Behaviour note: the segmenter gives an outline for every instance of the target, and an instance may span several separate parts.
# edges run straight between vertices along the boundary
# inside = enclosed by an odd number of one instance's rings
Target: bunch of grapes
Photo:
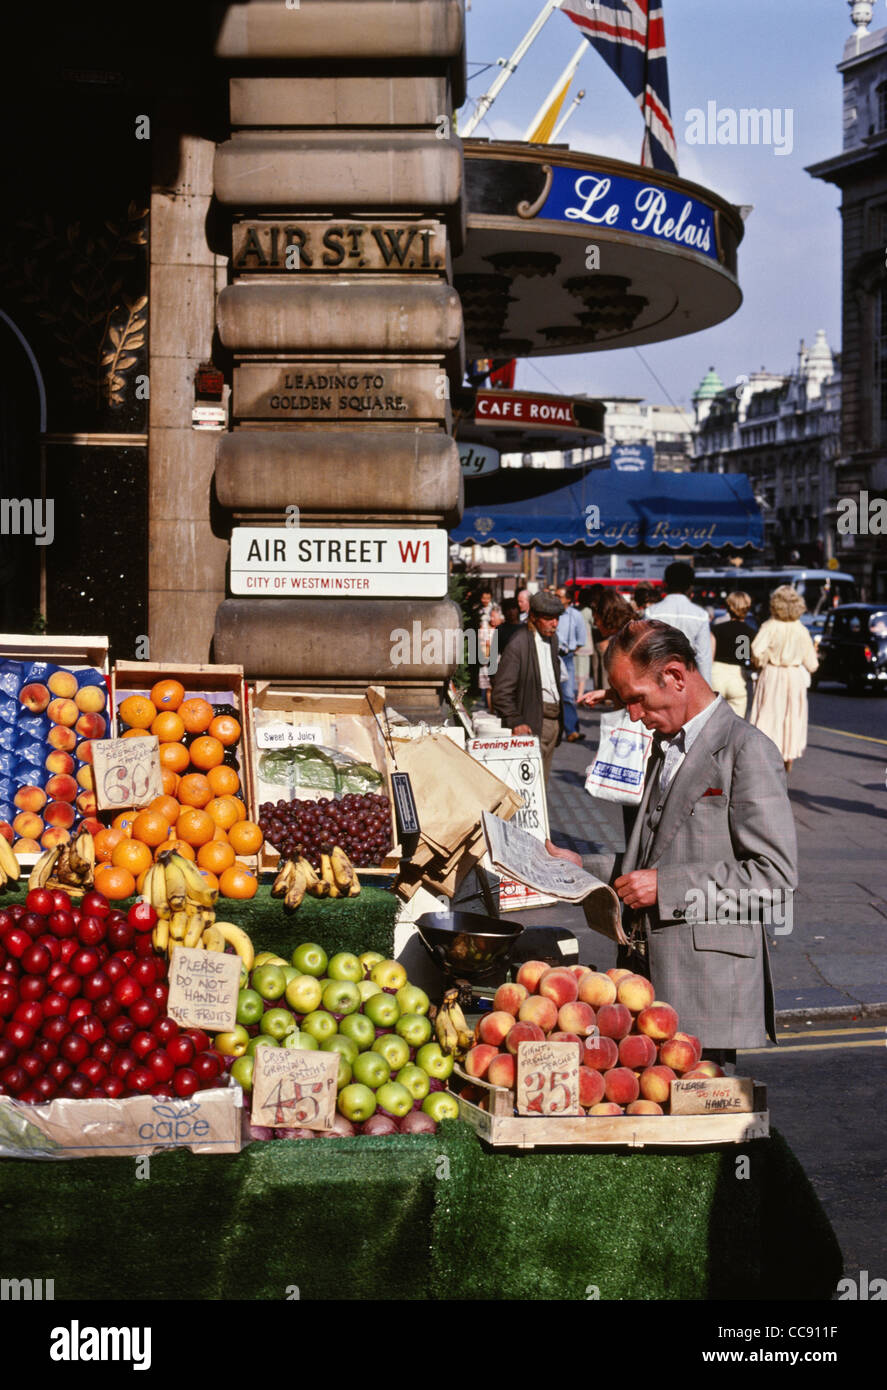
[[[386,796],[374,794],[346,794],[337,801],[323,797],[315,802],[303,800],[268,802],[261,804],[258,823],[266,839],[284,859],[294,859],[302,855],[318,870],[322,845],[340,845],[357,867],[379,865],[392,844],[390,803]]]

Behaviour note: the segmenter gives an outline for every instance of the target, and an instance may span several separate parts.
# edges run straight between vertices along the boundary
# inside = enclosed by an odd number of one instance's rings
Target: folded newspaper
[[[628,944],[622,929],[620,903],[615,891],[607,884],[568,860],[550,855],[542,842],[517,826],[487,812],[482,812],[482,824],[488,852],[494,868],[505,877],[512,878],[542,893],[561,900],[583,904],[588,926],[622,945]]]

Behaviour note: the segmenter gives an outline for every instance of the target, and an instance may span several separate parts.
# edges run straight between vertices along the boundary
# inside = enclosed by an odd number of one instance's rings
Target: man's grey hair
[[[618,653],[628,656],[642,672],[661,668],[671,660],[678,659],[690,670],[698,670],[695,652],[688,638],[676,628],[660,620],[635,618],[625,623],[611,638],[604,654],[605,669],[609,672],[614,656]]]

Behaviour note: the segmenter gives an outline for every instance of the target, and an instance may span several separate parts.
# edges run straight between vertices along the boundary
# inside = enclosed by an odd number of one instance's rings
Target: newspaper
[[[482,826],[489,856],[496,871],[556,899],[583,904],[588,926],[622,945],[628,944],[621,925],[619,899],[611,887],[572,862],[550,855],[542,842],[517,826],[487,812],[482,813]]]

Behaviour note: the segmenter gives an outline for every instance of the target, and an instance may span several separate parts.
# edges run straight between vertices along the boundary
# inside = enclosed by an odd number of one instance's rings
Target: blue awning
[[[636,473],[594,468],[565,486],[543,494],[511,502],[492,502],[466,508],[460,525],[449,533],[452,542],[478,544],[562,546],[582,545],[608,548],[681,549],[763,547],[763,518],[746,475],[663,472]],[[486,479],[488,498],[497,480],[504,486],[508,470],[502,470]]]

